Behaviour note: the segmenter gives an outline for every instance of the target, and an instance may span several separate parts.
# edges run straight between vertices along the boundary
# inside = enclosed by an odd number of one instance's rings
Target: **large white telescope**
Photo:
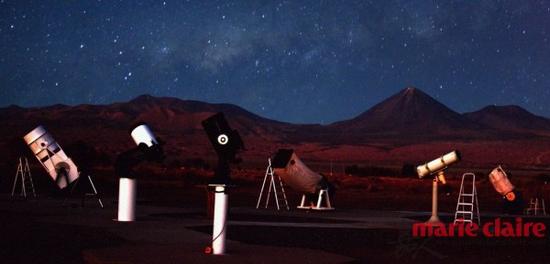
[[[78,168],[70,158],[65,153],[58,143],[54,139],[45,129],[43,126],[39,126],[23,137],[23,138],[35,156],[58,186],[59,188],[63,189],[69,184],[76,180],[79,176]]]
[[[423,178],[428,175],[433,175],[432,194],[432,214],[427,223],[437,224],[441,222],[438,216],[438,182],[441,182],[442,184],[446,184],[444,172],[449,166],[461,160],[461,156],[459,152],[455,150],[440,157],[434,160],[421,165],[417,166],[417,173],[419,178]]]
[[[321,184],[323,177],[306,166],[292,149],[280,149],[275,155],[272,166],[276,174],[281,177],[285,184],[289,186],[294,190],[306,194],[314,194],[318,192],[322,189]]]

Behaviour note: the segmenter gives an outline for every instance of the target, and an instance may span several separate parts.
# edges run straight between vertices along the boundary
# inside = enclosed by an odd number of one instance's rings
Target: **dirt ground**
[[[429,180],[385,178],[371,178],[350,182],[339,180],[339,188],[332,200],[337,210],[330,212],[305,211],[294,209],[301,196],[297,193],[287,190],[291,210],[278,212],[272,208],[259,210],[254,209],[263,174],[254,180],[237,180],[237,186],[231,190],[228,230],[228,255],[214,256],[202,253],[211,238],[211,221],[207,216],[207,192],[203,184],[181,180],[161,180],[143,179],[138,182],[138,217],[135,223],[118,223],[112,220],[116,215],[117,182],[108,177],[97,177],[96,184],[107,208],[100,210],[94,200],[89,200],[81,207],[77,188],[76,194],[63,205],[63,194],[47,185],[47,179],[37,180],[39,197],[31,199],[12,198],[9,194],[10,184],[2,184],[0,199],[0,225],[4,228],[0,238],[0,257],[2,263],[236,263],[438,263],[463,263],[467,261],[478,263],[550,263],[550,241],[547,234],[544,238],[412,238],[410,229],[413,223],[427,220],[431,204],[431,184]],[[478,187],[482,221],[486,222],[502,216],[500,198],[486,182],[479,182]],[[441,219],[451,223],[456,203],[459,181],[451,178],[449,183],[454,191],[448,195],[443,191],[440,196]],[[550,217],[530,217],[523,221],[542,222],[550,226]]]

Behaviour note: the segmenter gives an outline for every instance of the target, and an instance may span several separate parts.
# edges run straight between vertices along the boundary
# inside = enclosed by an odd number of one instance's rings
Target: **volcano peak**
[[[472,122],[450,109],[427,94],[420,89],[410,86],[401,90],[392,96],[353,119],[334,124],[337,126],[342,126],[360,133],[383,133],[387,131],[392,131],[400,133],[415,133],[426,134],[433,133],[437,131],[452,131],[458,128],[470,128],[476,126]]]

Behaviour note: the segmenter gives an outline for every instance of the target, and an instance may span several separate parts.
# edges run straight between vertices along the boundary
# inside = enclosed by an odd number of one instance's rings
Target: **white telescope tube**
[[[226,223],[228,204],[228,195],[225,191],[225,186],[215,186],[215,199],[214,216],[213,223],[214,221],[213,230],[212,253],[215,255],[221,255],[225,254],[226,232]]]
[[[432,213],[430,219],[426,222],[433,224],[437,224],[441,223],[438,214],[438,181],[442,181],[442,184],[446,184],[446,182],[444,174],[444,170],[448,168],[451,165],[461,160],[461,156],[459,152],[455,150],[444,155],[434,160],[429,162],[422,165],[417,166],[417,173],[419,178],[423,178],[428,175],[435,175],[432,184]]]
[[[26,135],[23,138],[37,159],[45,169],[53,180],[55,181],[59,188],[63,189],[69,184],[76,180],[79,176],[78,168],[70,158],[65,153],[58,143],[55,140],[52,135],[47,132],[44,127],[38,126]],[[65,169],[67,174],[66,177],[59,177],[62,175],[58,175],[58,170],[62,168]]]
[[[143,143],[150,147],[154,145],[158,144],[158,142],[149,127],[145,124],[141,124],[133,129],[131,133],[131,136],[136,144],[137,146],[141,143]]]
[[[118,211],[118,216],[117,221],[127,222],[134,221],[135,219],[136,190],[136,179],[124,178],[120,178],[119,183],[119,188]]]
[[[460,153],[456,151],[452,151],[452,152],[446,154],[436,159],[425,164],[421,165],[417,167],[417,171],[419,178],[422,178],[428,175],[432,174],[441,170],[443,170],[452,164],[456,162],[460,161],[461,157],[460,158]]]

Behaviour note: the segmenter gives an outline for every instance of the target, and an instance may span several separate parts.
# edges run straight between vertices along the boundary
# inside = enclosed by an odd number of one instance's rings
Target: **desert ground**
[[[117,200],[117,179],[106,169],[97,168],[92,174],[105,206],[104,210],[98,207],[97,201],[88,198],[82,207],[79,194],[87,188],[85,183],[79,183],[73,194],[64,202],[68,194],[56,189],[48,177],[37,167],[32,167],[38,198],[10,197],[11,186],[15,169],[7,170],[2,178],[0,202],[2,233],[0,256],[2,263],[393,263],[463,263],[469,261],[480,263],[548,263],[550,256],[548,234],[543,238],[411,238],[411,227],[413,223],[427,220],[431,207],[431,180],[408,176],[355,176],[336,171],[337,165],[333,165],[333,173],[323,171],[338,188],[332,201],[337,210],[328,212],[297,210],[300,194],[286,188],[291,211],[276,211],[273,202],[268,208],[254,209],[264,172],[259,163],[257,168],[233,169],[233,177],[236,185],[229,193],[230,204],[227,252],[224,256],[206,255],[203,250],[211,242],[212,222],[207,213],[208,194],[205,185],[210,173],[208,169],[180,168],[178,172],[146,166],[143,170],[147,175],[138,180],[137,221],[130,223],[116,222]],[[492,188],[484,171],[476,172],[479,178],[477,184],[482,223],[498,217],[511,220],[514,216],[501,214],[502,199]],[[447,173],[449,188],[441,189],[439,199],[440,216],[444,222],[452,222],[460,183],[460,175],[467,169],[455,168]],[[518,171],[512,171],[514,184],[523,191],[524,200],[536,194],[550,202],[550,185],[539,182],[540,171]],[[550,218],[543,216],[528,216],[523,221],[550,223]],[[323,166],[312,161],[311,167]]]

